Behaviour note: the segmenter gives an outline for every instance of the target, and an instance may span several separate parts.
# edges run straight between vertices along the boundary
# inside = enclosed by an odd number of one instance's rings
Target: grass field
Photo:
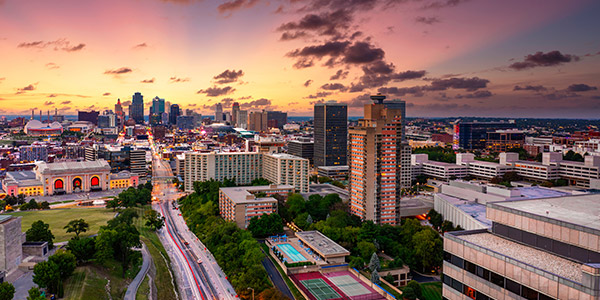
[[[130,268],[126,273],[126,278],[122,278],[121,273],[121,267],[119,263],[115,261],[107,261],[104,266],[94,264],[90,264],[77,267],[73,275],[66,280],[65,285],[65,295],[64,299],[84,299],[88,300],[113,299],[123,299],[126,289],[131,281],[139,271],[141,262]],[[110,291],[110,298],[108,295],[107,283]]]
[[[440,282],[431,282],[427,283],[423,283],[421,284],[421,288],[423,296],[426,300],[441,300],[442,298],[442,283]]]
[[[81,234],[81,236],[87,236],[96,234],[101,226],[106,225],[106,222],[114,217],[115,213],[110,210],[103,208],[69,208],[67,209],[57,209],[16,212],[8,213],[11,215],[22,217],[21,224],[21,230],[24,232],[28,230],[33,222],[40,220],[50,225],[50,229],[55,237],[54,242],[68,241],[76,234],[72,233],[67,234],[64,228],[70,220],[83,218],[90,226],[89,230],[85,233]]]
[[[149,298],[150,290],[149,282],[149,278],[147,275],[142,282],[139,287],[135,298],[137,299],[135,300],[146,300]]]

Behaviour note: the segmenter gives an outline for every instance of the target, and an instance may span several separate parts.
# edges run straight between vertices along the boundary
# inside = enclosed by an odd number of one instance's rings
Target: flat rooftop
[[[587,195],[581,195],[550,198],[546,198],[530,200],[516,201],[498,202],[491,204],[492,207],[496,206],[505,208],[516,211],[520,211],[528,214],[540,216],[540,217],[568,223],[595,230],[600,232],[600,194],[591,194]]]
[[[444,167],[461,168],[466,168],[466,166],[460,165],[454,164],[456,163],[451,163],[436,161],[429,160],[422,163],[432,165]]]
[[[466,241],[470,243],[487,249],[542,270],[549,272],[561,277],[577,282],[582,282],[582,277],[581,264],[577,263],[571,261],[549,253],[502,238],[487,232],[479,233],[459,235],[455,235],[456,238]]]
[[[493,222],[486,217],[486,206],[482,204],[457,198],[452,196],[447,195],[440,193],[436,195],[446,201],[472,217],[483,225],[491,228]]]
[[[294,190],[294,187],[290,185],[270,185],[266,186],[250,186],[230,187],[226,187],[220,188],[221,193],[222,192],[236,203],[247,203],[266,202],[270,202],[277,201],[276,199],[271,197],[267,197],[251,199],[247,199],[247,196],[256,193],[263,191],[280,190]]]
[[[320,166],[316,168],[329,171],[347,171],[349,170],[349,166],[347,165],[343,165],[341,166]]]
[[[343,255],[349,255],[350,252],[324,235],[318,231],[302,231],[295,233],[297,237],[312,248],[324,256]]]
[[[266,154],[268,155],[276,158],[289,159],[308,160],[306,159],[298,156],[290,155],[292,154],[280,153],[272,153],[270,154]]]

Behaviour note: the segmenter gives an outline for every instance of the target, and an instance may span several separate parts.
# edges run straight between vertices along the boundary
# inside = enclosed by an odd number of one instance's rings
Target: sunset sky
[[[221,100],[227,108],[236,100],[247,110],[282,110],[296,116],[310,116],[315,101],[336,100],[349,103],[349,115],[360,116],[369,94],[380,92],[407,101],[407,115],[433,117],[462,116],[600,118],[600,1],[595,0],[382,0],[230,0],[226,1],[162,0],[114,0],[92,1],[70,0],[0,0],[0,115],[21,114],[58,109],[65,114],[74,114],[78,110],[96,110],[113,109],[118,97],[127,105],[134,92],[142,92],[147,103],[156,96],[204,114],[213,114],[213,106]]]

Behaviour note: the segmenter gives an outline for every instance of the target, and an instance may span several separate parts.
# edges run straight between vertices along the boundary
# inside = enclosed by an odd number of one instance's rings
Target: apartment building
[[[600,212],[600,194],[487,203],[487,217],[492,223],[491,229],[472,230],[446,233],[444,237],[443,294],[444,299],[541,299],[598,299],[600,295],[600,223],[598,219]]]
[[[471,153],[457,153],[456,156],[456,164],[460,165],[467,166],[469,171],[469,175],[481,178],[490,179],[496,177],[502,177],[506,172],[510,172],[513,168],[511,166],[503,165],[498,163],[483,161],[479,161],[475,160],[475,155]]]
[[[270,154],[263,154],[263,160],[262,177],[273,183],[283,185],[289,185],[294,186],[296,192],[305,193],[309,193],[309,160],[296,156],[280,153],[274,153]]]
[[[517,173],[527,179],[541,181],[553,180],[561,178],[567,179],[570,185],[574,185],[587,188],[590,187],[590,180],[595,179],[600,179],[600,156],[585,156],[584,162],[570,161],[563,160],[563,155],[559,152],[548,152],[542,154],[542,162],[523,161],[518,159],[518,153],[500,153],[500,164],[506,165],[514,168]]]
[[[350,212],[364,220],[371,220],[376,223],[395,225],[400,223],[400,210],[401,188],[411,186],[411,149],[405,138],[405,102],[400,100],[391,100],[385,101],[386,96],[379,94],[371,97],[373,103],[364,105],[364,118],[358,121],[358,126],[349,128],[348,166],[350,171],[349,178]]]
[[[412,176],[414,180],[417,176],[422,174],[431,177],[446,180],[458,178],[462,178],[468,175],[469,168],[467,166],[450,163],[433,161],[428,160],[428,154],[412,154],[411,156]]]
[[[231,179],[235,178],[237,184],[245,185],[251,183],[251,181],[262,176],[262,157],[260,153],[256,152],[216,152],[189,152],[185,153],[184,172],[184,187],[186,191],[193,191],[193,182],[198,181],[207,181],[211,179],[222,181],[225,179]]]
[[[237,187],[219,188],[219,211],[222,218],[226,220],[235,222],[238,227],[243,229],[247,228],[252,217],[259,216],[266,214],[276,213],[278,208],[278,200],[272,197],[277,194],[285,198],[290,194],[294,192],[294,187],[289,185],[271,185],[267,186],[257,186]]]
[[[287,154],[275,153],[245,152],[221,152],[213,151],[211,152],[186,152],[183,162],[183,169],[184,189],[189,192],[193,191],[193,182],[198,181],[207,181],[211,179],[221,181],[235,178],[237,184],[244,185],[250,184],[253,180],[262,177],[276,184],[288,184],[293,186],[297,192],[308,192],[309,188],[309,160]]]

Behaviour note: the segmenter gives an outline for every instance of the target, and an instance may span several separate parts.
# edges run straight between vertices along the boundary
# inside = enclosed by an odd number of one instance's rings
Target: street
[[[169,166],[164,163],[159,157],[153,145],[153,172],[154,184],[153,195],[158,201],[152,207],[165,217],[165,227],[158,233],[171,258],[176,276],[182,283],[182,298],[187,299],[235,299],[237,296],[234,289],[212,255],[192,232],[188,228],[178,209],[174,209],[177,200],[181,195],[176,189],[171,181],[173,175]]]

